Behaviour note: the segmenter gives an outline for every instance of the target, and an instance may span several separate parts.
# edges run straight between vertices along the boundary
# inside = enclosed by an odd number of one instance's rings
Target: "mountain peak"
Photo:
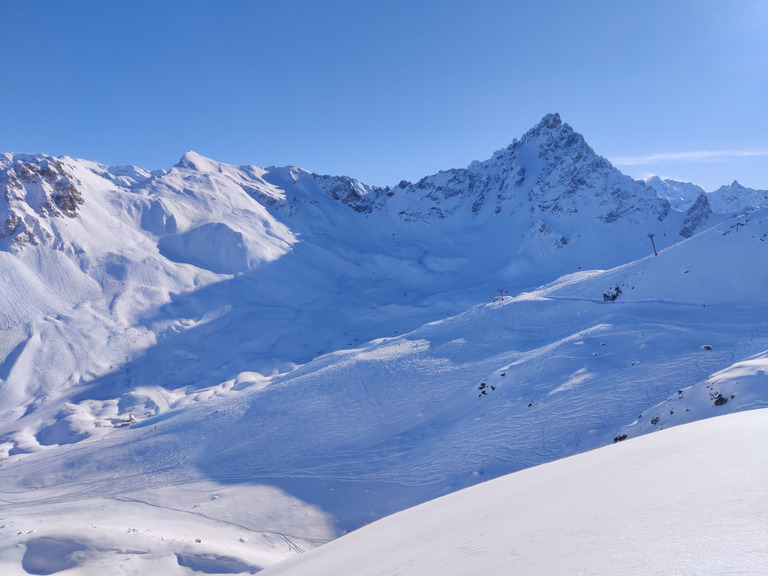
[[[559,113],[550,113],[545,115],[539,123],[537,128],[547,128],[552,129],[556,128],[562,124],[562,121],[560,117]]]
[[[210,159],[205,157],[198,153],[191,150],[185,153],[176,165],[179,168],[187,168],[203,172],[218,172],[219,170],[218,163]]]
[[[581,135],[574,131],[572,127],[563,121],[558,113],[548,113],[538,123],[522,136],[521,142],[534,141],[547,142],[546,146],[550,146],[555,143],[573,145],[578,142],[586,145],[586,143]]]

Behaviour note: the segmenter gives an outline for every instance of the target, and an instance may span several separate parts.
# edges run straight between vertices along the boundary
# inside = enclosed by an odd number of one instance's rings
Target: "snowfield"
[[[644,574],[763,574],[768,564],[768,460],[756,447],[768,442],[768,411],[761,410],[702,421],[535,467],[475,486],[393,515],[310,552],[262,572],[265,576],[340,575],[356,574],[361,576],[442,574],[458,576],[479,573],[490,575],[521,574],[539,575]]]
[[[226,165],[189,152],[172,169],[157,172],[40,155],[0,154],[0,573],[5,574],[250,574],[274,565],[275,573],[408,574],[472,572],[579,573],[759,573],[768,563],[765,509],[766,460],[758,449],[768,405],[768,208],[761,192],[726,186],[711,194],[672,181],[635,182],[612,167],[555,114],[485,161],[388,188],[373,188],[347,177],[318,176],[301,169]]]

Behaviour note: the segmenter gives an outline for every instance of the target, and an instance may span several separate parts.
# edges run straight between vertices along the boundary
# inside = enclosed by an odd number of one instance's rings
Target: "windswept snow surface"
[[[768,359],[768,214],[764,208],[732,217],[708,211],[706,201],[684,214],[645,185],[624,176],[599,156],[558,115],[551,115],[489,160],[389,188],[372,188],[350,178],[314,175],[301,169],[226,165],[189,152],[171,170],[152,173],[133,167],[112,168],[77,159],[8,154],[0,156],[0,303],[0,568],[3,573],[132,574],[245,573],[257,571],[392,513],[486,480],[673,425],[766,406]]]
[[[508,475],[412,508],[374,523],[307,554],[264,571],[265,576],[344,575],[366,576],[439,574],[449,576],[481,575],[597,575],[674,574],[679,575],[764,574],[768,565],[768,459],[760,448],[768,442],[768,410],[761,410],[702,421]]]

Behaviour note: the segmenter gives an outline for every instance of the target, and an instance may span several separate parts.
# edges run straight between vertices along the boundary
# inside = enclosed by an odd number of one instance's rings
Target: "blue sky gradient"
[[[37,152],[86,158],[108,164],[135,164],[151,169],[171,167],[189,149],[223,162],[264,166],[294,164],[319,173],[350,175],[370,184],[391,185],[487,158],[537,123],[546,113],[557,112],[600,153],[634,178],[655,174],[700,184],[709,191],[737,179],[745,186],[768,189],[768,3],[761,0],[629,1],[606,0],[568,1],[332,0],[199,1],[183,0],[112,2],[88,0],[17,2],[0,0],[0,52],[4,60],[0,97],[0,151]]]

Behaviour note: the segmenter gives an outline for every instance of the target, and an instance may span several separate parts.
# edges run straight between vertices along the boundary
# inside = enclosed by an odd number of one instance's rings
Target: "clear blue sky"
[[[764,0],[525,1],[501,0],[209,0],[39,0],[35,2],[0,0],[0,151],[33,152],[81,157],[109,164],[135,164],[151,169],[170,167],[189,149],[223,162],[264,166],[294,164],[319,173],[350,175],[370,184],[390,185],[486,158],[534,125],[548,112],[557,112],[599,152],[635,178],[655,174],[698,183],[710,190],[737,179],[745,186],[768,189],[768,2]]]

